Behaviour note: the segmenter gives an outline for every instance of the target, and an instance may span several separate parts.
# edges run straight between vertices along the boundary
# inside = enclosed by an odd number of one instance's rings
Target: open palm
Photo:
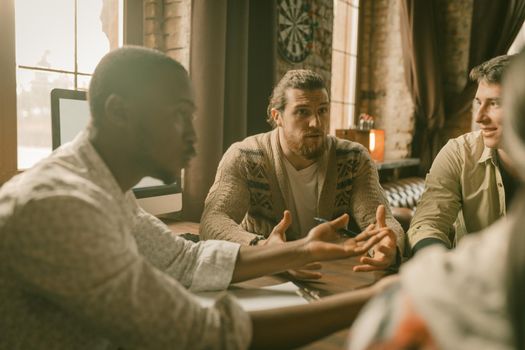
[[[345,258],[360,255],[366,252],[371,248],[385,236],[385,232],[375,227],[375,225],[371,225],[357,236],[354,238],[345,239],[336,230],[346,227],[349,217],[346,213],[327,223],[321,224],[313,228],[306,237],[307,243],[306,247],[310,254],[320,261]]]

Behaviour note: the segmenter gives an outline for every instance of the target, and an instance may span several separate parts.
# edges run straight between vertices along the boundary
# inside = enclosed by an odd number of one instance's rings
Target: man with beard
[[[292,70],[287,72],[274,89],[267,110],[268,122],[274,127],[273,131],[249,137],[241,142],[233,144],[225,154],[219,165],[215,181],[209,192],[201,222],[201,236],[205,239],[222,239],[249,245],[263,245],[280,241],[275,239],[266,239],[283,216],[287,229],[283,240],[293,240],[303,237],[316,224],[315,217],[332,219],[346,212],[352,217],[355,225],[361,230],[374,223],[390,228],[397,237],[397,242],[390,238],[385,238],[375,246],[372,256],[361,258],[361,265],[355,267],[356,272],[385,269],[400,261],[404,245],[402,228],[392,216],[378,178],[377,170],[366,149],[359,144],[327,135],[330,116],[330,103],[326,86],[321,76],[310,70]],[[320,274],[303,271],[301,277],[319,278]]]

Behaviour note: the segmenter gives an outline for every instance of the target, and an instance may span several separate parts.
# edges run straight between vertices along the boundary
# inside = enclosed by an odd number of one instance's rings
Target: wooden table
[[[386,274],[383,272],[361,272],[357,273],[352,271],[352,267],[358,263],[357,258],[346,259],[327,262],[322,262],[322,270],[323,276],[320,280],[310,281],[292,281],[299,286],[310,290],[317,291],[321,298],[327,296],[339,293],[351,291],[371,285]],[[343,349],[350,330],[344,329],[303,347],[300,347],[301,350],[339,350]],[[258,288],[287,282],[290,280],[280,275],[262,277],[241,283],[235,284],[236,287],[247,288]],[[166,224],[177,234],[184,233],[198,234],[199,223],[170,221],[165,220]]]
[[[299,286],[318,292],[321,298],[327,296],[354,290],[368,286],[376,282],[386,274],[383,272],[353,272],[351,268],[358,263],[357,257],[348,259],[326,262],[322,262],[322,270],[323,276],[320,280],[310,281],[292,281]],[[299,348],[302,350],[338,350],[345,349],[345,345],[349,330],[344,329],[319,340]],[[236,286],[251,288],[257,288],[286,282],[290,280],[280,275],[274,276],[267,276],[236,284]]]

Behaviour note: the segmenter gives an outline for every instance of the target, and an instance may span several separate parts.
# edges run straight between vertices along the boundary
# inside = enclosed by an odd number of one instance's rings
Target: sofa
[[[384,189],[394,217],[398,220],[405,231],[406,232],[410,226],[410,223],[416,208],[418,202],[424,190],[424,179],[420,177],[408,177],[390,182],[383,183],[381,184]]]

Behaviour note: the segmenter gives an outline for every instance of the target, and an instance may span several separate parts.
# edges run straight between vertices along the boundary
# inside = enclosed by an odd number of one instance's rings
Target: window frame
[[[15,24],[14,15],[15,11],[14,0],[6,0],[0,2],[0,45],[3,48],[0,53],[0,76],[5,77],[0,80],[0,184],[6,181],[17,172],[17,135],[16,86],[16,65],[15,42]]]
[[[18,169],[17,116],[16,73],[15,12],[15,0],[2,0],[0,4],[0,46],[2,49],[0,52],[0,76],[4,77],[0,82],[0,185],[6,182],[14,175],[22,171]],[[123,41],[125,45],[143,45],[143,0],[124,0],[123,27]]]
[[[335,2],[338,1],[345,4],[349,8],[357,10],[357,26],[350,31],[347,28],[345,32],[348,35],[353,35],[353,30],[357,31],[355,43],[356,52],[352,54],[350,48],[343,50],[334,47],[334,43],[332,43],[332,69],[331,102],[331,107],[333,106],[332,102],[341,105],[341,109],[346,109],[349,105],[353,105],[353,113],[343,112],[343,118],[335,118],[333,114],[330,126],[330,133],[335,134],[336,130],[341,128],[346,129],[355,127],[357,122],[360,108],[360,94],[361,72],[359,68],[359,63],[361,59],[361,55],[363,20],[363,0],[334,0],[334,26],[333,35],[336,35],[336,26]],[[339,88],[345,90],[349,88],[350,76],[352,73],[354,76],[353,96],[345,95],[340,102],[333,98],[334,82],[340,86]],[[336,52],[344,57],[343,67],[345,70],[344,76],[334,74],[334,52]],[[355,61],[355,71],[350,72],[350,70],[345,71],[351,67],[350,63],[353,58]],[[346,21],[350,20],[347,12]],[[343,119],[345,121],[342,125]]]

